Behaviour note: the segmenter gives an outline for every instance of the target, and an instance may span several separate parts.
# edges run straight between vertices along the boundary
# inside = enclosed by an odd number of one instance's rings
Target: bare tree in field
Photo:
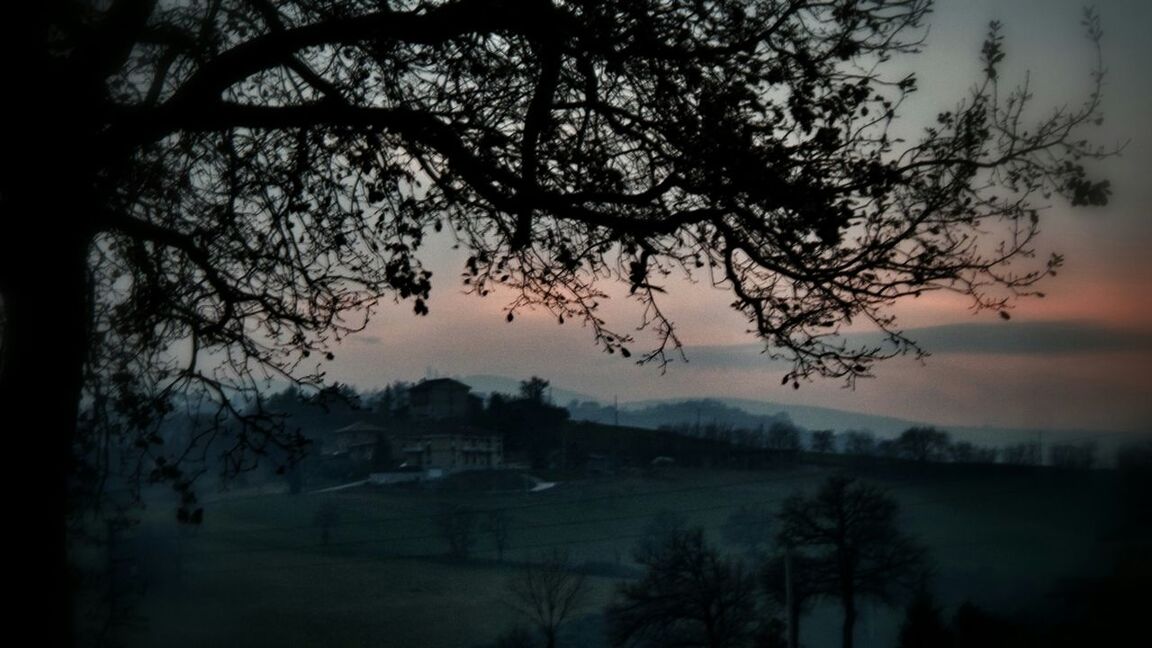
[[[584,603],[587,591],[583,574],[573,571],[566,553],[558,550],[543,555],[539,562],[532,562],[524,566],[521,571],[510,579],[507,586],[511,599],[511,605],[533,625],[544,639],[547,648],[555,648],[559,628]]]
[[[942,461],[947,455],[950,443],[950,434],[930,426],[915,426],[905,430],[895,441],[898,453],[903,458],[919,462]]]
[[[329,544],[333,528],[339,524],[340,518],[340,510],[332,500],[325,500],[316,511],[313,518],[313,525],[320,530],[322,545],[326,546]]]
[[[680,646],[700,646],[710,648],[736,648],[750,641],[756,629],[756,580],[745,571],[739,562],[727,559],[705,542],[702,529],[681,529],[665,536],[662,542],[642,544],[635,558],[648,569],[640,581],[622,585],[605,613],[612,646],[641,646],[658,648]]]
[[[511,533],[511,527],[512,521],[509,515],[505,511],[499,510],[495,510],[489,512],[485,518],[484,527],[492,539],[497,551],[499,561],[503,561],[505,552],[508,546]]]
[[[843,610],[842,648],[852,648],[859,599],[872,598],[891,604],[899,593],[911,590],[921,582],[927,566],[926,551],[900,530],[897,502],[878,489],[850,478],[835,476],[825,481],[813,496],[795,495],[785,501],[780,514],[781,528],[778,543],[801,551],[814,559],[804,570],[813,590],[838,599]]]
[[[834,430],[817,430],[812,433],[811,451],[818,453],[827,454],[836,452],[836,436]]]
[[[441,508],[436,518],[436,524],[442,537],[448,546],[450,556],[459,560],[468,559],[477,540],[479,530],[479,518],[477,512],[470,508],[460,505],[446,505]]]

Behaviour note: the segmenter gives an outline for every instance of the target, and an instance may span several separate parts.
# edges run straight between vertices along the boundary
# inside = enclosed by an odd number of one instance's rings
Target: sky
[[[417,318],[406,303],[382,308],[364,332],[343,342],[327,370],[330,378],[367,388],[434,375],[496,374],[517,378],[540,375],[558,386],[606,401],[709,396],[722,396],[831,407],[949,425],[1101,430],[1152,430],[1152,263],[1152,77],[1145,68],[1152,59],[1152,4],[1142,0],[1107,0],[1096,4],[1103,20],[1105,65],[1104,124],[1092,134],[1100,144],[1124,144],[1123,156],[1095,166],[1113,185],[1113,200],[1107,208],[1073,210],[1057,200],[1043,213],[1040,248],[1065,254],[1065,268],[1041,287],[1047,297],[1019,302],[1009,323],[990,313],[973,314],[961,299],[932,295],[898,304],[895,312],[932,355],[922,363],[909,358],[888,361],[850,390],[834,379],[805,384],[798,390],[779,386],[788,366],[765,359],[742,316],[730,310],[728,293],[699,285],[670,282],[665,304],[686,346],[688,362],[671,364],[665,371],[606,354],[594,345],[591,332],[577,324],[560,325],[545,313],[519,313],[514,322],[505,322],[506,299],[498,292],[485,298],[464,295],[457,280],[465,257],[450,250],[450,239],[433,241],[424,260],[434,274],[430,316]],[[949,107],[979,78],[979,49],[989,20],[1001,20],[1008,58],[1003,73],[1009,82],[1029,75],[1038,106],[1075,105],[1086,96],[1093,56],[1080,26],[1082,3],[1068,0],[940,0],[933,14],[925,54],[899,63],[918,73],[920,90],[903,115],[911,121]],[[639,323],[639,314],[615,288],[606,318],[622,330]]]

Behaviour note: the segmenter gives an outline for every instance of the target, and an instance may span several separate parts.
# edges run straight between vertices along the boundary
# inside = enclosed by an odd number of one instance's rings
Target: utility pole
[[[794,602],[792,571],[792,548],[790,542],[785,545],[785,561],[784,565],[786,617],[786,639],[788,648],[799,648],[797,645],[797,631],[795,620],[797,616],[794,609],[795,601]]]

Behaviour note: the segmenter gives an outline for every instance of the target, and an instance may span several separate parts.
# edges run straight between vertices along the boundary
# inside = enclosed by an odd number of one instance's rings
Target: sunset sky
[[[910,418],[941,424],[1147,431],[1152,425],[1152,217],[1152,72],[1152,4],[1144,0],[1110,0],[1097,3],[1104,23],[1105,124],[1091,133],[1102,145],[1127,142],[1123,157],[1098,166],[1113,185],[1113,201],[1107,208],[1073,211],[1057,199],[1043,214],[1041,250],[1064,253],[1067,265],[1041,288],[1048,297],[1019,302],[1009,323],[990,313],[973,314],[962,300],[933,295],[898,305],[897,312],[907,329],[929,328],[916,335],[933,354],[923,366],[908,358],[880,365],[876,377],[847,390],[834,380],[806,384],[796,391],[779,385],[786,366],[763,359],[742,317],[731,310],[727,293],[699,285],[670,283],[665,304],[687,348],[689,362],[670,365],[665,373],[598,350],[588,329],[570,323],[560,327],[549,315],[525,313],[507,324],[500,293],[481,299],[461,294],[458,280],[465,256],[451,252],[449,239],[434,241],[425,252],[425,261],[434,274],[430,316],[417,319],[407,304],[382,308],[365,332],[342,343],[328,377],[366,388],[425,377],[429,368],[440,375],[497,374],[517,378],[540,374],[558,386],[607,401],[694,396],[726,396],[816,405]],[[1080,25],[1082,3],[1074,0],[941,0],[933,14],[925,55],[897,63],[918,71],[921,89],[903,115],[911,123],[951,106],[979,76],[979,49],[989,19],[1002,20],[1007,50],[1006,81],[1020,81],[1029,69],[1038,106],[1077,105],[1087,94],[1092,55]],[[623,299],[615,299],[605,312],[618,329],[626,330],[638,323],[639,312]],[[643,333],[634,348],[643,347]]]

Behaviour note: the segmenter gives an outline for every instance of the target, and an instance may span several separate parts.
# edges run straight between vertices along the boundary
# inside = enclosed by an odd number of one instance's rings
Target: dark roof
[[[466,391],[471,391],[471,386],[450,378],[438,378],[436,379],[427,379],[411,387],[409,391],[420,391],[438,388],[447,388]]]

